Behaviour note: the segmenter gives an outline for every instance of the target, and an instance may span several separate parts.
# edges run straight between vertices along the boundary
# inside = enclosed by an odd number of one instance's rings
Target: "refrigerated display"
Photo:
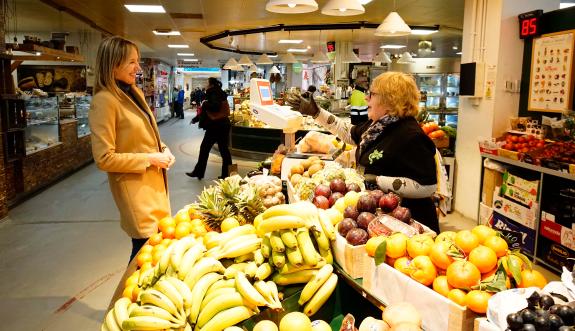
[[[430,113],[430,118],[434,119],[441,125],[449,125],[455,127],[457,126],[457,113],[459,106],[459,74],[452,73],[450,74],[414,74],[416,81],[421,93],[421,100],[420,105],[422,109]]]

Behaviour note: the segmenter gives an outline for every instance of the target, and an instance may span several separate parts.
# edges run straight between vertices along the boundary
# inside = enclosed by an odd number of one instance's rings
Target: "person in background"
[[[184,95],[184,91],[183,87],[179,87],[178,95],[177,98],[178,112],[176,115],[177,117],[178,115],[180,119],[184,119],[184,107],[183,109],[184,104],[184,100],[185,96]]]
[[[350,112],[351,124],[356,125],[360,124],[368,120],[368,106],[365,93],[366,88],[357,83],[356,83],[349,99],[349,108]]]
[[[177,101],[178,91],[177,87],[174,86],[172,93],[170,108],[172,118],[175,117],[176,111],[176,105]]]
[[[358,125],[352,125],[336,117],[329,112],[318,107],[313,99],[295,95],[289,95],[287,101],[290,106],[303,114],[312,116],[317,122],[346,143],[356,145],[356,169],[366,177],[366,186],[372,189],[379,188],[385,192],[393,191],[402,197],[401,205],[410,209],[413,218],[439,233],[439,223],[434,203],[431,197],[436,192],[437,182],[435,156],[436,148],[430,138],[422,131],[415,118],[418,112],[419,91],[412,76],[400,72],[387,72],[375,78],[366,97],[368,105],[368,121]]]
[[[229,150],[229,140],[231,125],[229,116],[225,116],[218,120],[211,120],[208,113],[214,114],[222,111],[222,103],[227,103],[227,95],[222,89],[222,83],[215,78],[211,77],[208,80],[208,87],[206,93],[206,98],[201,107],[201,112],[199,116],[199,126],[206,131],[200,147],[200,152],[197,163],[192,171],[185,174],[190,177],[194,177],[200,180],[204,177],[210,150],[216,142],[222,159],[221,176],[218,178],[224,178],[228,176],[229,167],[232,163],[231,154]]]
[[[115,202],[120,212],[122,228],[132,239],[131,261],[150,236],[158,232],[158,220],[171,215],[168,194],[167,169],[174,164],[175,159],[167,146],[161,141],[155,118],[145,100],[143,92],[135,86],[135,74],[141,70],[139,63],[139,51],[135,43],[117,36],[104,39],[99,46],[96,59],[94,95],[89,113],[89,123],[91,131],[92,152],[96,164],[100,170],[107,172],[109,185]]]
[[[316,86],[312,85],[310,85],[307,90],[303,95],[305,97],[309,98],[313,97],[315,93],[317,90]]]

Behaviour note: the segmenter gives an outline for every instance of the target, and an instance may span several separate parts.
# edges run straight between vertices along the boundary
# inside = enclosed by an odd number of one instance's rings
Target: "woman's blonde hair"
[[[114,70],[127,60],[132,46],[137,51],[139,57],[139,50],[136,44],[128,40],[118,36],[104,38],[100,44],[98,49],[95,70],[95,78],[94,93],[107,89],[118,97],[121,95],[121,91],[117,85],[114,76]]]
[[[402,117],[416,116],[419,111],[419,107],[420,93],[415,82],[414,78],[410,75],[400,72],[386,72],[376,77],[372,83],[371,87],[371,91],[379,96],[379,104],[387,109],[387,115]]]

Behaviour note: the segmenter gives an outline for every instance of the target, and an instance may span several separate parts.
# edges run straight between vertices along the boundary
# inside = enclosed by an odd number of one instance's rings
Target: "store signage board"
[[[519,35],[520,39],[531,38],[540,35],[540,20],[542,13],[543,15],[543,10],[536,10],[524,13],[518,15],[519,23]]]
[[[574,71],[573,58],[575,38],[575,30],[567,30],[561,32],[546,34],[533,40],[528,106],[528,110],[532,111],[555,112],[562,112],[571,108],[573,93],[573,83]]]

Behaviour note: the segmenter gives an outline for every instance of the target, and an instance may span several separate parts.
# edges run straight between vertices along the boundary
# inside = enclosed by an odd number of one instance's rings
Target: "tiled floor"
[[[71,330],[98,330],[105,310],[128,261],[131,240],[119,229],[119,216],[109,191],[106,175],[91,164],[11,210],[8,217],[0,223],[0,329],[17,331],[44,330],[64,331]],[[173,119],[159,126],[162,138],[170,147],[178,160],[169,173],[170,196],[173,213],[194,199],[202,188],[218,176],[221,165],[219,155],[211,153],[205,179],[200,181],[186,177],[183,172],[191,171],[196,161],[203,131],[188,125],[190,112],[184,120]],[[470,228],[476,223],[453,212],[440,221],[442,230]],[[255,167],[256,163],[251,161],[233,160],[238,164],[240,174],[244,174]]]

